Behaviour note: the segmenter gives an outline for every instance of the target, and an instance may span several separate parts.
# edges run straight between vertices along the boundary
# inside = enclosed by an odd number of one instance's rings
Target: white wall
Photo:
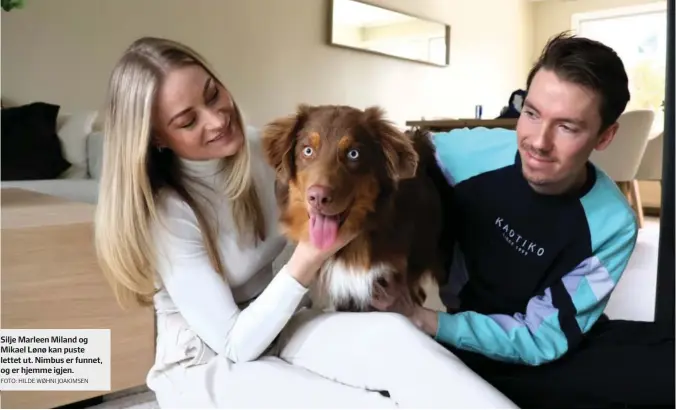
[[[485,116],[496,116],[514,89],[523,87],[531,55],[531,4],[525,0],[372,0],[373,3],[447,22],[451,25],[450,67],[440,68],[327,46],[327,0],[27,0],[25,8],[2,13],[2,98],[16,104],[39,100],[60,104],[67,111],[100,107],[110,69],[125,47],[134,39],[143,35],[166,36],[186,43],[204,54],[218,70],[253,124],[258,125],[293,110],[298,103],[341,103],[363,107],[373,104],[382,105],[397,122],[435,116],[473,117],[475,104],[483,104]]]

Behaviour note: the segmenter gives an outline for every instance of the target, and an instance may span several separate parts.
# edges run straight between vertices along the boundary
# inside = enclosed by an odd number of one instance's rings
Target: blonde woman
[[[243,125],[241,112],[228,90],[201,56],[186,46],[165,39],[140,38],[128,48],[112,72],[107,103],[103,168],[96,224],[96,245],[102,266],[120,303],[154,304],[157,317],[157,343],[155,363],[146,379],[162,407],[359,407],[513,407],[511,403],[403,317],[392,313],[354,314],[322,314],[302,309],[307,291],[323,261],[351,239],[343,237],[335,248],[323,252],[306,243],[299,243],[286,265],[274,276],[270,265],[286,244],[277,232],[272,169],[265,165],[257,138]]]

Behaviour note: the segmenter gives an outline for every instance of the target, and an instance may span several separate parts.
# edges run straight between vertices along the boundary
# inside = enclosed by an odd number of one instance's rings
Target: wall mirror
[[[343,47],[383,55],[440,66],[448,66],[450,58],[450,25],[414,16],[367,3],[360,0],[330,0],[329,45]]]

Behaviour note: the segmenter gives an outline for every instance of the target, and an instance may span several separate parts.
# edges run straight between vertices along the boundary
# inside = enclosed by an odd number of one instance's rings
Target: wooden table
[[[111,392],[145,384],[145,377],[154,360],[154,312],[149,308],[124,311],[119,307],[109,286],[98,266],[93,245],[93,218],[95,206],[19,189],[1,190],[2,211],[0,308],[2,312],[0,326],[4,329],[102,328],[111,330]],[[5,391],[1,395],[1,408],[51,408],[110,393],[105,391]]]
[[[416,127],[435,132],[441,132],[461,128],[472,128],[479,127],[515,129],[518,119],[441,119],[439,120],[417,120],[407,121],[406,125],[410,127]]]

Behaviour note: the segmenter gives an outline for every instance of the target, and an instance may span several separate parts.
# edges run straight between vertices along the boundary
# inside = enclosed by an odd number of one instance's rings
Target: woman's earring
[[[160,154],[162,152],[164,147],[162,145],[160,141],[160,139],[155,136],[153,136],[152,138],[151,136],[152,142],[152,143],[155,147]]]

